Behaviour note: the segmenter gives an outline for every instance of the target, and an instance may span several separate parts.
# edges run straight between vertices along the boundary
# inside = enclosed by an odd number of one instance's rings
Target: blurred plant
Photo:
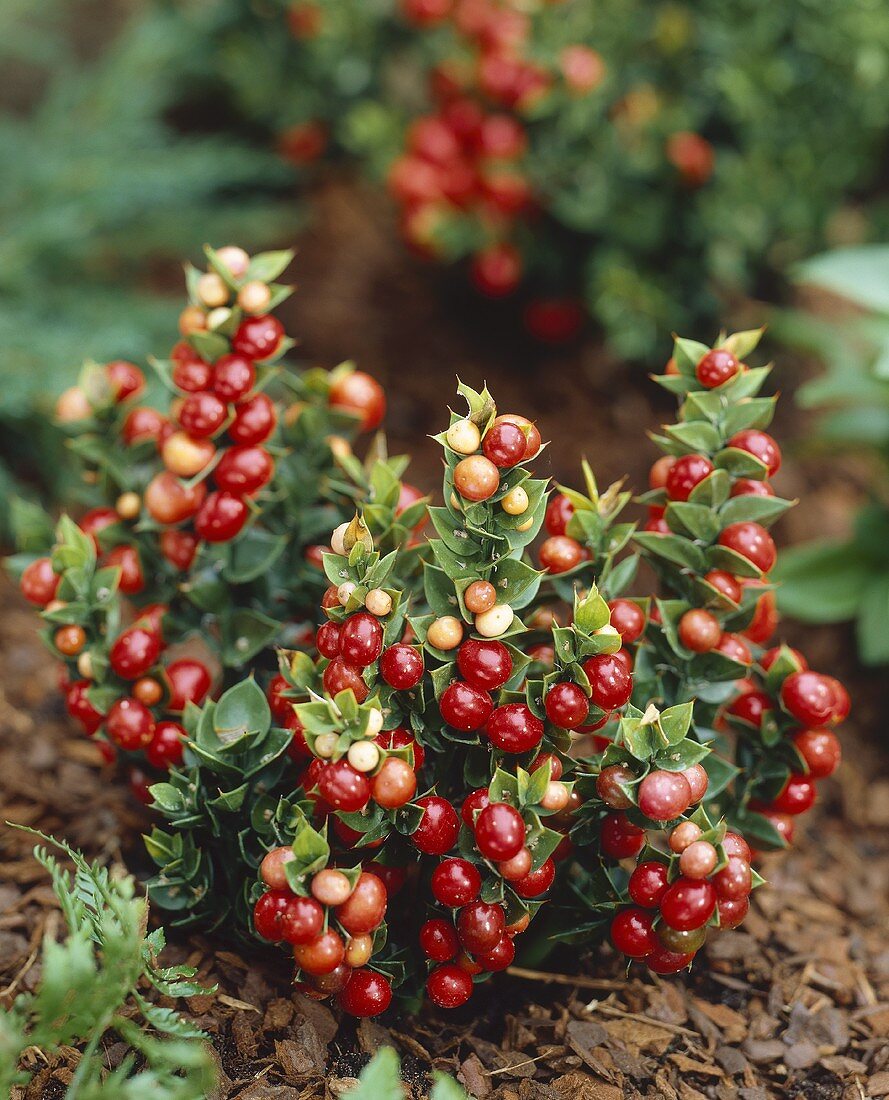
[[[208,232],[218,240],[229,236],[235,220],[249,223],[255,241],[268,238],[281,210],[274,205],[290,175],[279,161],[238,136],[201,133],[192,120],[186,135],[170,119],[183,93],[177,75],[200,45],[184,15],[143,4],[115,33],[113,13],[99,55],[85,57],[87,32],[76,22],[85,5],[41,4],[39,13],[16,1],[0,11],[0,55],[5,75],[0,104],[0,135],[5,153],[0,189],[0,342],[2,346],[0,416],[0,491],[7,493],[13,475],[49,488],[67,476],[57,439],[47,428],[46,406],[74,377],[84,357],[105,360],[116,354],[143,357],[169,329],[169,302],[156,275],[185,249],[198,250]],[[0,513],[0,539],[8,535],[5,513]]]
[[[830,453],[840,450],[863,453],[876,460],[871,501],[860,508],[848,539],[823,539],[786,550],[774,578],[780,582],[777,601],[783,610],[804,622],[839,622],[855,620],[860,658],[870,665],[889,663],[889,498],[888,464],[889,460],[889,245],[836,250],[808,261],[795,270],[799,283],[835,294],[859,307],[855,314],[836,321],[814,316],[805,311],[777,313],[772,334],[789,344],[815,354],[825,364],[826,372],[798,389],[798,403],[819,413],[814,432],[807,438]]]
[[[42,943],[41,978],[35,993],[18,993],[6,1007],[0,1008],[0,1096],[15,1096],[14,1088],[27,1085],[34,1075],[21,1067],[25,1052],[43,1048],[51,1055],[64,1046],[78,1046],[83,1052],[64,1094],[67,1100],[203,1100],[214,1087],[213,1063],[201,1041],[208,1037],[169,1008],[150,1002],[141,991],[148,986],[163,997],[186,997],[214,992],[194,982],[195,970],[185,966],[160,966],[158,958],[166,943],[162,927],[147,932],[148,903],[137,891],[132,876],[115,876],[63,842],[27,828],[49,846],[57,848],[76,865],[73,878],[42,845],[34,849],[35,858],[48,872],[68,930],[61,942],[47,935]],[[132,1049],[114,1069],[106,1070],[101,1042],[115,1031]],[[160,1040],[153,1032],[169,1037]]]
[[[342,1094],[348,1100],[404,1100],[408,1093],[401,1076],[400,1061],[394,1049],[390,1047],[381,1047],[361,1073],[358,1085]],[[451,1077],[437,1070],[433,1074],[433,1083],[428,1100],[469,1100],[465,1090]]]

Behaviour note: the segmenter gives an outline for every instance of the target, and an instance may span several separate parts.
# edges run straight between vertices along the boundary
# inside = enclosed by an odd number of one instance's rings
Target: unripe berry
[[[199,277],[197,283],[197,295],[205,306],[216,307],[224,305],[229,300],[229,290],[222,278],[214,272],[208,272]]]
[[[474,615],[479,615],[493,608],[496,602],[496,590],[490,582],[484,581],[473,581],[464,592],[464,602],[468,611]]]
[[[230,245],[221,247],[215,255],[219,261],[231,274],[236,279],[240,279],[246,274],[250,263],[250,257],[241,247]]]
[[[716,866],[718,859],[717,851],[713,845],[706,841],[696,840],[684,849],[680,857],[679,865],[682,875],[690,879],[703,879],[708,877]]]
[[[499,488],[500,476],[497,467],[485,455],[473,455],[461,460],[454,469],[453,475],[456,491],[465,499],[475,502],[481,502],[490,498]]]
[[[446,651],[452,650],[458,646],[463,636],[463,625],[460,620],[452,616],[442,616],[432,622],[427,631],[427,642],[435,648]]]
[[[474,624],[477,633],[486,638],[497,638],[508,631],[514,619],[514,612],[508,604],[495,604],[491,609],[476,615]]]
[[[134,519],[139,513],[141,509],[141,498],[137,492],[128,491],[121,494],[117,499],[115,506],[115,510],[122,519]]]
[[[331,534],[330,543],[333,553],[342,556],[346,556],[348,552],[345,546],[344,540],[351,524],[347,521],[339,525]]]
[[[238,292],[237,303],[241,309],[250,314],[261,314],[267,311],[271,300],[271,291],[267,284],[257,280],[253,280],[244,284]]]
[[[679,621],[678,628],[679,639],[686,648],[698,653],[704,653],[709,652],[715,648],[719,642],[722,635],[722,629],[716,617],[711,613],[702,609],[693,609],[684,613]]]
[[[348,899],[352,892],[352,887],[347,877],[342,872],[332,868],[324,868],[313,876],[310,887],[312,895],[323,905],[334,907],[341,905]]]
[[[294,860],[296,856],[290,847],[281,847],[270,851],[264,856],[260,866],[260,874],[265,884],[272,889],[282,890],[288,887],[288,882],[285,869],[286,864]]]
[[[371,772],[377,767],[380,757],[379,748],[371,741],[354,742],[348,750],[347,757],[349,763],[357,772]]]
[[[365,598],[365,607],[368,612],[378,617],[385,617],[391,612],[393,604],[392,598],[388,593],[381,589],[371,589]]]
[[[504,511],[510,515],[520,515],[527,511],[529,504],[529,498],[527,493],[522,486],[517,486],[505,495],[501,501],[501,505]]]
[[[481,437],[478,427],[470,419],[464,419],[456,422],[448,428],[446,435],[446,440],[449,447],[460,455],[471,455],[476,453],[480,447]]]
[[[691,791],[689,783],[681,773],[662,770],[654,770],[644,777],[638,788],[638,806],[641,813],[655,821],[663,822],[671,820],[685,812],[691,802]]]

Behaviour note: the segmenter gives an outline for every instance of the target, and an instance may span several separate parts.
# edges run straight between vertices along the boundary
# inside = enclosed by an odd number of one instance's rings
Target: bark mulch
[[[339,1096],[378,1046],[391,1042],[402,1052],[410,1096],[424,1097],[432,1066],[454,1072],[472,1096],[497,1100],[617,1100],[623,1097],[763,1100],[774,1096],[826,1100],[856,1100],[889,1095],[889,782],[885,762],[851,729],[847,739],[847,762],[791,852],[764,863],[768,886],[758,892],[744,929],[711,938],[707,964],[685,978],[665,980],[632,972],[628,979],[613,954],[604,948],[581,965],[557,957],[547,974],[517,971],[502,977],[460,1013],[370,1022],[341,1021],[330,1009],[293,994],[280,961],[235,953],[200,937],[172,938],[169,957],[190,960],[219,992],[177,1004],[211,1034],[222,1080],[218,1098],[294,1100]],[[6,610],[0,624],[0,801],[3,818],[61,835],[93,856],[135,865],[145,814],[97,763],[96,751],[69,724],[59,704],[55,670],[36,639],[34,616],[4,584],[0,591]],[[0,999],[35,987],[40,977],[39,940],[59,928],[59,915],[42,870],[31,858],[31,838],[6,828],[0,841]],[[26,1100],[59,1097],[79,1055],[66,1050],[31,1053],[41,1071]],[[120,1043],[105,1052],[110,1065],[121,1056]]]

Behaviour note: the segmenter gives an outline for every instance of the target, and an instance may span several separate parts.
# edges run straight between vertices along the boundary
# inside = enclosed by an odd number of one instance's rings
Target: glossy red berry
[[[465,799],[461,808],[461,815],[462,819],[469,829],[474,829],[476,815],[487,806],[489,805],[489,796],[487,788],[480,788],[470,793]]]
[[[328,659],[332,659],[340,655],[340,624],[330,621],[321,625],[316,632],[316,647],[320,655]]]
[[[458,908],[468,904],[477,898],[481,887],[481,876],[477,868],[467,860],[459,858],[453,858],[442,861],[432,874],[431,883],[432,893],[438,903],[450,908]]]
[[[81,724],[88,735],[93,734],[101,725],[104,720],[104,715],[97,710],[88,699],[88,692],[92,682],[88,680],[80,680],[70,683],[65,690],[65,706],[69,715]]]
[[[524,433],[519,426],[508,421],[495,421],[485,435],[482,442],[482,448],[485,456],[499,468],[511,468],[523,460],[526,448],[526,441]]]
[[[677,973],[682,970],[687,968],[693,959],[694,953],[680,953],[671,951],[666,948],[659,946],[646,958],[646,964],[652,972],[664,975]]]
[[[418,743],[411,732],[401,727],[396,727],[395,729],[383,731],[375,737],[375,742],[382,747],[390,749],[395,748],[403,748],[409,745],[413,752],[413,769],[418,772],[423,766],[425,758],[425,752],[423,746]]]
[[[645,615],[639,605],[627,599],[616,599],[609,603],[611,625],[617,630],[624,645],[630,645],[636,642],[643,634],[646,623]]]
[[[542,740],[544,733],[544,725],[524,703],[510,703],[498,707],[493,711],[486,728],[487,734],[492,744],[503,751],[513,753],[523,753],[535,748]]]
[[[487,952],[481,953],[476,956],[476,960],[485,972],[500,972],[511,966],[515,958],[515,946],[512,938],[508,934],[503,936],[493,949]]]
[[[248,496],[257,492],[270,481],[274,472],[274,463],[268,452],[262,446],[236,445],[226,449],[213,472],[213,477],[218,488],[238,496]]]
[[[696,365],[695,373],[698,381],[701,385],[709,389],[720,386],[736,376],[740,369],[740,364],[736,357],[726,349],[718,348],[707,352]]]
[[[660,903],[660,909],[663,919],[670,927],[680,931],[689,931],[704,926],[712,915],[716,905],[716,890],[710,882],[705,880],[699,881],[679,878],[669,886]]]
[[[321,934],[324,923],[324,909],[315,898],[292,895],[287,891],[281,891],[288,894],[288,899],[278,919],[277,937],[295,945],[304,945],[313,941]]]
[[[567,526],[575,511],[574,506],[568,497],[560,493],[554,495],[547,506],[544,523],[547,531],[551,536],[561,536],[566,534]]]
[[[348,617],[341,625],[339,634],[340,654],[348,662],[362,668],[371,664],[379,658],[383,647],[383,630],[378,620],[373,616],[365,612],[359,612]]]
[[[22,573],[20,581],[20,587],[25,599],[37,606],[46,606],[55,596],[61,579],[60,575],[54,572],[49,558],[45,557],[37,559],[26,566]]]
[[[317,976],[330,974],[342,964],[345,954],[345,946],[339,934],[331,928],[307,944],[294,946],[294,957],[298,966],[309,974]]]
[[[632,958],[643,958],[651,954],[659,946],[653,927],[653,915],[642,908],[628,908],[618,912],[612,920],[610,932],[612,942],[619,951]]]
[[[340,656],[331,661],[323,673],[322,680],[325,691],[332,696],[336,696],[341,691],[351,690],[359,703],[364,701],[369,693],[369,689],[363,678],[361,669],[347,662]]]
[[[256,376],[255,366],[251,360],[244,355],[234,354],[227,354],[220,357],[213,365],[211,379],[212,390],[222,401],[230,403],[239,401],[249,393],[255,384]]]
[[[764,692],[750,691],[741,695],[731,703],[728,709],[729,714],[757,728],[761,726],[764,714],[773,709],[771,699]]]
[[[421,927],[419,936],[421,948],[426,956],[436,962],[444,962],[449,961],[457,955],[460,949],[459,941],[456,930],[451,922],[437,918],[425,922]]]
[[[460,645],[457,655],[457,666],[461,674],[468,683],[483,691],[493,691],[503,686],[512,675],[513,663],[508,649],[503,643],[495,640],[485,641],[469,639]]]
[[[283,324],[273,315],[261,315],[246,318],[241,322],[232,339],[232,347],[235,352],[251,360],[263,360],[271,356],[277,349],[284,334]]]
[[[637,865],[630,877],[628,885],[628,892],[635,904],[644,908],[657,908],[668,886],[668,868],[666,864],[655,860],[649,860]]]
[[[352,936],[373,932],[382,923],[386,912],[388,896],[383,882],[373,873],[362,871],[348,899],[335,909],[336,920]]]
[[[782,457],[780,449],[777,443],[768,433],[755,429],[747,429],[737,433],[729,439],[727,446],[745,451],[760,460],[766,466],[767,477],[772,477],[780,469]]]
[[[828,729],[808,729],[797,732],[793,737],[793,743],[805,762],[809,775],[817,780],[831,775],[839,765],[841,758],[841,747],[836,735]]]
[[[548,537],[541,546],[539,553],[539,560],[541,568],[550,574],[559,574],[570,571],[580,564],[587,556],[586,552],[581,544],[575,539],[566,535]]]
[[[688,649],[696,653],[706,653],[716,648],[722,636],[722,629],[717,619],[711,612],[701,609],[693,609],[684,613],[679,620],[678,629],[679,640]]]
[[[703,455],[695,454],[680,456],[672,465],[667,473],[665,486],[668,497],[672,500],[682,502],[687,501],[693,490],[713,472],[714,468],[712,462]]]
[[[653,821],[664,822],[670,821],[682,815],[688,808],[691,803],[691,788],[683,773],[663,770],[656,770],[648,773],[640,783],[637,794],[639,811]]]
[[[592,694],[592,701],[603,710],[610,711],[620,707],[627,703],[632,693],[632,679],[623,662],[614,654],[599,654],[584,661],[583,668],[589,681]]]
[[[600,843],[602,854],[608,858],[620,860],[637,856],[645,844],[645,830],[631,823],[623,813],[610,813],[603,819],[600,832]]]
[[[229,541],[239,534],[248,519],[249,509],[243,499],[228,492],[214,491],[208,495],[199,509],[195,518],[195,532],[200,538],[213,543]]]
[[[434,855],[444,855],[455,845],[459,831],[459,819],[452,804],[440,796],[430,795],[416,800],[416,804],[425,810],[419,825],[410,838],[415,847],[425,854]]]
[[[494,862],[501,862],[512,859],[524,847],[526,831],[525,823],[519,811],[506,803],[489,803],[479,814],[474,825],[476,846],[484,857]]]
[[[458,966],[453,964],[445,964],[434,969],[427,979],[426,990],[430,1000],[439,1008],[448,1009],[456,1008],[466,1003],[472,995],[473,983],[472,977]]]
[[[632,770],[625,764],[615,764],[607,766],[601,770],[596,781],[596,792],[605,804],[613,809],[627,809],[633,805],[633,800],[628,793],[628,788],[635,783],[635,776]]]
[[[706,582],[728,599],[736,604],[740,602],[743,590],[738,580],[729,573],[722,570],[712,570],[703,577]]]
[[[493,704],[489,694],[463,681],[454,681],[445,690],[438,701],[442,718],[447,724],[460,731],[467,732],[480,729],[489,718],[493,710]]]
[[[701,801],[709,786],[709,777],[707,771],[701,763],[696,763],[685,769],[680,773],[688,782],[691,794],[691,804],[693,805]]]
[[[771,535],[760,524],[753,522],[740,522],[731,525],[723,530],[719,536],[718,543],[744,557],[763,573],[767,573],[773,566],[777,558],[777,551]]]
[[[186,737],[186,732],[180,724],[170,721],[162,721],[157,724],[153,735],[146,748],[146,758],[151,765],[160,769],[167,769],[182,763],[184,751],[184,741]]]
[[[139,394],[144,389],[145,381],[143,372],[135,364],[122,360],[117,360],[107,363],[105,369],[115,402],[120,403],[132,396]]]
[[[151,440],[156,442],[167,422],[164,417],[154,409],[147,407],[138,407],[131,410],[127,415],[121,429],[121,435],[125,445],[132,446],[137,443]]]
[[[793,673],[786,677],[781,686],[781,700],[786,710],[798,721],[805,726],[814,727],[822,725],[830,720],[834,712],[835,698],[833,686],[827,677],[815,672],[805,670]]]
[[[396,643],[384,651],[380,660],[380,673],[385,681],[396,690],[412,690],[422,681],[424,670],[423,658],[418,648],[402,643]]]
[[[318,781],[318,788],[322,798],[333,808],[348,813],[355,812],[362,809],[371,798],[371,783],[366,775],[355,770],[345,759],[328,764],[323,770]]]
[[[739,855],[730,855],[725,866],[718,871],[713,877],[713,884],[716,890],[717,896],[719,900],[730,899],[735,900],[745,897],[750,894],[752,887],[752,876],[749,862]]]
[[[183,658],[168,665],[165,670],[170,692],[167,709],[177,713],[184,710],[188,701],[199,705],[206,698],[212,685],[212,678],[208,669],[202,662],[188,658]]]
[[[255,904],[253,914],[254,926],[259,936],[276,943],[282,939],[281,924],[284,913],[288,904],[293,897],[289,890],[270,890],[261,895]]]
[[[791,775],[777,797],[773,800],[771,808],[776,812],[793,816],[806,812],[813,806],[816,799],[816,790],[814,781],[812,777],[803,775]]]
[[[392,999],[392,990],[390,982],[383,974],[363,968],[352,972],[345,987],[339,995],[339,1006],[346,1012],[353,1016],[366,1018],[379,1015],[389,1007]]]
[[[589,714],[589,699],[581,687],[571,682],[562,682],[552,686],[545,697],[544,701],[547,718],[555,725],[565,729],[575,729],[583,724]]]
[[[125,696],[112,704],[105,719],[105,730],[111,740],[122,749],[129,751],[144,748],[151,740],[156,725],[150,710],[137,700]]]
[[[505,928],[504,909],[499,905],[490,904],[480,901],[475,901],[461,908],[458,914],[456,927],[460,942],[464,949],[472,954],[485,952],[494,948],[504,934]]]
[[[178,419],[180,425],[189,435],[199,439],[207,438],[217,433],[227,418],[228,412],[226,405],[213,393],[204,391],[191,394],[185,397],[179,410]]]
[[[361,430],[367,432],[375,430],[382,422],[386,409],[386,401],[383,389],[374,378],[362,371],[354,371],[337,379],[332,385],[328,395],[329,405],[336,410],[349,413],[359,419]]]
[[[749,898],[745,896],[737,899],[729,899],[719,898],[717,902],[717,908],[721,930],[729,930],[735,928],[741,924],[749,910]]]
[[[114,673],[124,679],[132,680],[144,675],[157,663],[161,650],[161,642],[157,634],[141,627],[135,626],[125,631],[114,641],[109,652],[109,663]]]
[[[277,414],[270,398],[261,391],[235,405],[234,416],[227,429],[228,434],[234,442],[246,445],[256,445],[265,442],[271,435],[277,423]]]
[[[535,870],[530,871],[527,875],[511,884],[513,889],[518,896],[525,899],[535,898],[546,892],[553,884],[555,877],[555,864],[552,858],[548,858]]]

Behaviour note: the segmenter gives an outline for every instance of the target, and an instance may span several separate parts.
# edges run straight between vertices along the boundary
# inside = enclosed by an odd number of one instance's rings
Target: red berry
[[[416,804],[423,808],[424,812],[419,825],[410,838],[415,847],[425,854],[434,855],[444,855],[455,845],[459,831],[459,820],[453,805],[441,796],[429,795],[417,800]]]
[[[131,410],[127,415],[121,429],[121,436],[126,445],[131,446],[139,442],[158,439],[167,422],[163,416],[154,409],[147,407],[138,407]]]
[[[105,559],[105,566],[116,567],[120,570],[119,583],[119,590],[126,595],[133,595],[141,591],[145,585],[145,580],[138,552],[135,547],[127,545],[120,545],[110,550]]]
[[[552,859],[548,857],[537,870],[532,870],[522,878],[512,883],[512,887],[519,897],[527,899],[535,898],[546,892],[553,884],[555,877],[555,865]]]
[[[274,472],[274,463],[268,452],[260,446],[236,445],[226,449],[212,474],[218,489],[240,496],[253,494],[257,492],[269,482]]]
[[[754,429],[747,429],[737,433],[729,439],[728,446],[745,451],[758,459],[765,465],[768,477],[772,477],[779,470],[782,458],[780,448],[774,439],[768,434],[762,431]]]
[[[821,674],[806,670],[793,673],[786,677],[781,686],[781,701],[786,710],[800,723],[809,727],[817,727],[829,721],[833,714],[835,703],[834,689],[827,677]]]
[[[845,687],[837,678],[828,676],[827,679],[832,689],[834,696],[834,705],[831,720],[831,724],[840,724],[848,717],[851,707],[851,699]]]
[[[143,390],[145,385],[144,373],[134,364],[120,359],[107,363],[105,369],[115,402],[120,403]]]
[[[602,820],[600,835],[600,844],[602,853],[605,857],[619,860],[637,856],[645,844],[645,830],[631,823],[623,813],[611,813]]]
[[[356,666],[350,664],[338,656],[325,669],[322,676],[322,681],[325,691],[333,697],[342,691],[351,690],[359,703],[364,702],[369,693],[369,689],[362,676],[362,670]]]
[[[668,886],[668,865],[655,860],[649,860],[637,865],[630,877],[628,887],[630,897],[637,905],[646,908],[657,908]]]
[[[105,719],[105,729],[110,739],[121,748],[130,751],[143,748],[151,741],[155,727],[154,719],[150,711],[143,704],[132,698],[124,697],[112,704]]]
[[[439,1008],[448,1009],[456,1008],[467,1002],[472,994],[474,984],[471,976],[456,965],[446,964],[433,969],[427,980],[426,991],[431,1001]]]
[[[752,887],[752,877],[749,862],[738,855],[730,855],[725,866],[717,872],[712,881],[719,899],[728,899],[735,900],[745,897],[750,894]]]
[[[841,749],[838,739],[832,731],[825,729],[808,729],[797,732],[793,738],[793,743],[805,762],[809,775],[817,779],[826,777],[834,773],[841,760]]]
[[[764,714],[774,709],[770,699],[764,692],[750,691],[741,695],[731,703],[728,709],[729,714],[757,728],[761,726]]]
[[[791,775],[779,794],[772,802],[771,809],[779,813],[794,816],[805,812],[813,806],[816,799],[816,790],[814,781],[810,776],[800,775]]]
[[[345,956],[345,947],[339,934],[332,929],[328,929],[306,945],[294,945],[294,957],[298,966],[309,974],[317,976],[329,974],[340,966]]]
[[[385,887],[380,879],[370,872],[362,871],[349,898],[335,909],[336,920],[352,936],[373,932],[382,922],[385,916],[388,897]]]
[[[277,420],[277,414],[270,398],[265,393],[260,392],[236,405],[233,418],[227,429],[228,434],[234,442],[246,445],[257,445],[267,440],[274,430]]]
[[[431,887],[433,895],[439,903],[450,908],[458,908],[468,904],[477,898],[481,887],[481,876],[477,868],[467,860],[459,858],[453,858],[442,861],[432,874]]]
[[[481,728],[491,715],[493,708],[492,700],[487,693],[462,681],[453,681],[440,696],[439,705],[442,718],[449,725],[460,731],[467,732]]]
[[[472,954],[486,952],[495,947],[505,932],[504,909],[499,905],[490,904],[480,901],[475,901],[461,908],[457,917],[457,931],[461,944],[465,950]]]
[[[485,435],[481,445],[485,456],[499,468],[511,468],[523,460],[526,447],[526,441],[524,433],[518,425],[508,421],[495,421]]]
[[[455,928],[450,922],[437,918],[425,922],[421,927],[419,936],[421,948],[426,956],[436,962],[445,962],[454,958],[460,950],[459,940]]]
[[[111,527],[119,521],[119,516],[113,509],[100,507],[88,511],[81,519],[78,525],[82,531],[90,535],[97,550],[101,550],[97,535],[106,528]]]
[[[515,956],[515,946],[511,937],[507,933],[490,951],[482,953],[476,956],[476,961],[486,972],[497,972],[505,970],[513,963]]]
[[[361,430],[367,432],[372,431],[379,427],[385,414],[386,402],[384,391],[378,382],[369,375],[361,371],[354,371],[339,378],[332,384],[328,396],[328,402],[331,408],[351,414],[359,419]]]
[[[693,609],[684,613],[678,623],[678,633],[680,642],[688,649],[696,653],[705,653],[715,649],[722,635],[722,629],[717,619],[711,612],[700,609]]]
[[[732,484],[730,491],[730,497],[752,496],[767,497],[774,497],[774,491],[768,482],[747,478],[738,478]]]
[[[424,670],[424,662],[421,652],[414,647],[401,643],[397,643],[383,652],[380,662],[380,673],[385,681],[396,690],[412,690],[422,681]]]
[[[186,737],[186,730],[176,722],[168,721],[163,721],[156,724],[154,733],[146,749],[146,758],[151,765],[160,769],[166,769],[181,764],[183,759],[184,741]]]
[[[584,723],[589,713],[589,699],[579,685],[569,682],[563,682],[551,686],[544,700],[547,717],[554,725],[567,729],[575,729]]]
[[[136,679],[148,672],[157,662],[161,649],[161,643],[158,634],[135,625],[122,633],[112,644],[109,654],[109,663],[116,675],[128,680]]]
[[[191,567],[197,551],[198,541],[194,535],[189,532],[176,529],[169,529],[161,532],[160,537],[160,550],[164,557],[173,567],[181,572],[187,571]]]
[[[535,423],[520,414],[509,413],[496,416],[494,424],[509,423],[519,427],[525,437],[525,449],[522,461],[528,461],[536,456],[540,450],[542,443],[541,434]]]
[[[740,522],[731,525],[723,530],[718,539],[718,544],[734,551],[749,561],[763,573],[767,573],[775,563],[777,556],[776,547],[769,533],[760,524],[753,522]]]
[[[749,898],[745,896],[737,899],[718,899],[717,907],[721,929],[728,930],[735,928],[742,923],[749,909]]]
[[[501,641],[482,641],[470,639],[460,645],[457,655],[457,666],[464,679],[474,687],[486,691],[493,691],[503,686],[509,679],[512,674],[512,659],[508,649]]]
[[[705,581],[733,603],[739,603],[742,596],[742,587],[738,580],[729,573],[721,570],[712,570],[703,576]]]
[[[552,536],[564,536],[569,522],[575,511],[574,506],[568,497],[560,493],[553,496],[548,505],[545,515],[545,526],[548,533]]]
[[[355,770],[345,759],[328,764],[323,770],[318,781],[318,788],[322,798],[334,809],[349,813],[363,809],[370,799],[371,793],[371,783],[366,775]]]
[[[525,703],[509,703],[496,708],[488,721],[486,732],[492,744],[503,751],[513,753],[522,753],[534,748],[541,742],[544,734],[544,723],[534,715]]]
[[[210,672],[202,662],[187,658],[183,658],[168,665],[165,670],[170,692],[167,709],[176,713],[183,711],[188,701],[200,705],[209,693],[212,683]]]
[[[279,937],[293,945],[310,943],[317,938],[323,929],[325,913],[323,908],[315,898],[290,895],[279,921]]]
[[[411,746],[414,756],[413,770],[418,771],[422,768],[425,758],[425,752],[422,746],[415,739],[412,733],[400,726],[392,730],[383,731],[375,737],[375,742],[382,747],[390,749]]]
[[[271,890],[264,893],[256,902],[253,913],[254,926],[258,934],[265,939],[275,942],[280,941],[283,937],[281,931],[281,923],[283,915],[289,902],[294,897],[289,890]]]
[[[635,781],[635,776],[632,770],[625,764],[613,764],[602,769],[596,781],[596,790],[599,797],[607,805],[613,809],[627,809],[634,804],[632,799],[626,791]]]
[[[753,658],[750,649],[742,639],[736,635],[726,633],[721,636],[714,651],[721,653],[732,660],[744,665],[752,665]]]
[[[627,599],[616,599],[609,603],[611,625],[617,630],[624,645],[630,645],[636,642],[643,634],[646,623],[645,615],[639,605]]]
[[[102,724],[104,717],[90,702],[87,694],[92,682],[88,680],[80,680],[69,684],[65,690],[65,705],[69,715],[80,723],[88,735],[92,735]]]
[[[324,623],[318,628],[315,639],[316,647],[320,655],[328,659],[332,659],[340,655],[340,624],[330,621]]]
[[[654,462],[649,471],[649,488],[654,489],[662,489],[666,487],[668,474],[676,462],[676,457],[669,455],[663,455]]]
[[[38,606],[44,607],[55,597],[61,578],[53,571],[51,560],[47,557],[37,559],[26,566],[22,573],[20,581],[20,587],[25,599]]]
[[[490,803],[479,814],[474,825],[476,846],[484,857],[494,862],[503,862],[511,859],[524,847],[526,830],[525,823],[519,811],[513,807],[504,803]]]
[[[246,318],[241,322],[232,340],[233,351],[251,360],[263,360],[271,356],[277,349],[284,334],[283,324],[273,315],[261,315]]]
[[[249,516],[249,510],[243,499],[228,492],[214,491],[208,495],[198,511],[194,523],[196,535],[209,542],[224,542],[233,539],[243,528]]]
[[[722,843],[727,857],[735,855],[741,857],[745,862],[750,863],[752,857],[750,847],[741,835],[730,831],[726,833]]]
[[[554,574],[559,574],[569,571],[579,565],[587,556],[586,552],[581,544],[575,539],[566,535],[548,537],[541,546],[539,553],[539,560],[541,568],[547,572]]]
[[[695,372],[698,382],[703,386],[710,389],[723,385],[738,373],[740,365],[736,357],[729,350],[717,348],[707,352],[697,364]]]
[[[461,815],[462,819],[469,829],[474,829],[475,825],[475,815],[489,805],[489,797],[487,788],[480,788],[470,793],[465,799],[461,808]]]
[[[339,638],[340,642],[340,653],[345,660],[363,669],[378,659],[382,651],[383,643],[383,630],[378,620],[373,616],[365,612],[359,612],[348,617],[341,625]]]
[[[640,908],[628,908],[618,912],[612,920],[610,931],[611,939],[615,947],[624,954],[632,958],[643,958],[651,954],[659,946],[653,926],[653,915]]]
[[[521,254],[516,247],[507,242],[494,244],[479,252],[473,257],[471,268],[471,279],[476,288],[483,294],[492,298],[504,297],[512,292],[518,285],[522,277],[523,265]]]
[[[389,980],[381,974],[371,970],[363,968],[352,972],[345,987],[339,995],[339,1004],[343,1011],[357,1017],[371,1017],[379,1015],[389,1007],[392,999],[392,989]]]
[[[667,473],[665,486],[668,497],[672,500],[683,502],[688,500],[690,495],[697,485],[706,479],[714,470],[712,462],[703,455],[695,454],[681,456],[674,462]]]
[[[671,974],[676,973],[686,968],[692,960],[694,953],[681,953],[673,952],[663,947],[657,947],[646,959],[646,964],[653,973],[664,974]]]
[[[211,386],[216,395],[225,402],[232,403],[241,400],[254,387],[256,376],[255,366],[249,358],[238,354],[227,354],[220,357],[213,366]]]
[[[210,364],[198,357],[189,346],[185,344],[192,357],[174,358],[174,363],[172,371],[172,382],[178,389],[188,393],[197,393],[211,389],[212,369]]]
[[[610,711],[620,707],[627,703],[632,693],[632,679],[623,662],[614,655],[600,654],[586,660],[582,666],[590,684],[593,702],[603,710]]]
[[[656,770],[645,776],[638,788],[638,806],[641,813],[655,821],[662,822],[670,821],[682,815],[691,803],[691,788],[685,776],[680,772]]]
[[[697,763],[685,769],[681,773],[688,783],[691,793],[691,804],[693,805],[700,802],[706,792],[709,785],[709,778],[705,768],[701,763]]]
[[[660,909],[663,919],[670,927],[680,931],[689,931],[704,926],[712,915],[716,905],[716,892],[714,887],[708,880],[698,881],[680,878],[669,886],[660,902]]]
[[[228,415],[227,406],[213,393],[206,391],[190,394],[184,399],[178,414],[179,424],[188,434],[199,439],[213,436],[221,428]]]

